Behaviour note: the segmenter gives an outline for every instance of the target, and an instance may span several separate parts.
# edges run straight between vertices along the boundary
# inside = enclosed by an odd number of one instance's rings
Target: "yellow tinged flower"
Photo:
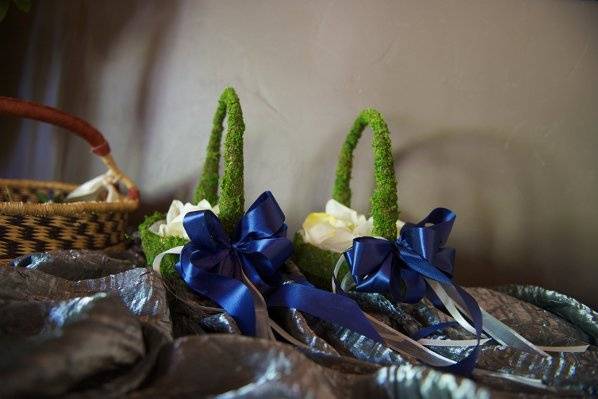
[[[363,236],[371,236],[373,229],[373,219],[357,213],[356,211],[332,199],[326,203],[325,212],[314,212],[309,214],[306,218],[302,226],[301,234],[304,241],[313,245],[319,248],[339,253],[343,252],[352,246],[353,239]],[[397,220],[397,232],[403,226],[403,222]]]

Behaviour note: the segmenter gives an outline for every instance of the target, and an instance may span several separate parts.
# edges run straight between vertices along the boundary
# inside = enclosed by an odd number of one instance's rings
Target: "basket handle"
[[[347,206],[351,207],[351,191],[350,184],[353,162],[353,152],[365,128],[369,125],[373,133],[372,144],[374,155],[375,188],[371,198],[373,222],[373,234],[391,240],[396,239],[397,235],[396,221],[399,215],[397,200],[397,190],[391,146],[391,141],[388,127],[381,114],[373,109],[366,109],[361,112],[355,121],[341,149],[337,166],[332,198]]]
[[[111,171],[118,181],[122,181],[127,189],[127,198],[134,200],[139,200],[139,190],[135,183],[127,176],[123,173],[114,160],[110,153],[110,148],[108,143],[100,132],[84,120],[54,108],[32,102],[9,97],[0,96],[0,115],[8,115],[45,122],[57,126],[61,127],[79,136],[88,142],[93,153],[99,156],[110,172]]]
[[[245,129],[242,111],[239,99],[234,89],[228,86],[221,94],[213,120],[213,126],[207,148],[207,153],[202,173],[192,200],[196,203],[203,199],[207,199],[212,204],[218,203],[220,212],[219,216],[227,232],[232,233],[237,223],[243,215],[244,207],[244,179],[243,136]],[[227,130],[224,143],[224,170],[220,185],[220,197],[218,196],[219,166],[221,154],[220,149],[224,120],[228,116]]]

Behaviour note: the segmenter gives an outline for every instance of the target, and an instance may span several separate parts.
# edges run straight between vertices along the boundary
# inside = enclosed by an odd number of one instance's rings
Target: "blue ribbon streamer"
[[[478,344],[469,355],[454,365],[446,367],[451,371],[462,374],[469,374],[475,366],[480,349],[479,344],[483,328],[481,311],[475,299],[459,286],[452,283],[452,278],[455,252],[453,248],[445,247],[456,216],[452,211],[444,208],[436,208],[424,219],[416,224],[407,224],[402,228],[398,239],[394,241],[371,237],[360,237],[355,239],[351,248],[344,253],[347,262],[356,285],[355,289],[360,292],[389,293],[397,302],[416,303],[428,296],[436,306],[440,303],[431,291],[425,279],[430,279],[440,283],[453,285],[461,296],[469,314],[476,333]]]
[[[460,323],[453,321],[449,321],[447,322],[441,322],[422,328],[410,337],[415,340],[427,337],[433,334],[446,329],[451,328],[458,327]]]
[[[283,279],[279,269],[292,253],[292,242],[286,238],[287,226],[284,222],[285,216],[271,192],[267,191],[258,197],[241,219],[233,240],[228,237],[216,215],[209,210],[192,212],[184,216],[183,224],[190,240],[183,248],[176,269],[181,277],[192,290],[214,301],[234,318],[243,334],[253,336],[256,332],[255,304],[250,289],[243,281],[243,273],[265,298],[268,307],[281,307],[292,308],[353,330],[382,344],[382,339],[354,301],[347,297],[317,289],[304,280],[283,284]]]

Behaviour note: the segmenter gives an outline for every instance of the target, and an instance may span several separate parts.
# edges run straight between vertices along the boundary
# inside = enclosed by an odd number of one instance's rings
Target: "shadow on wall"
[[[27,32],[28,40],[19,42],[18,47],[13,48],[11,54],[19,54],[19,59],[6,64],[17,70],[2,89],[3,94],[47,104],[88,120],[92,123],[95,97],[90,74],[91,67],[98,69],[97,60],[106,60],[111,44],[117,41],[120,33],[141,2],[119,2],[118,12],[109,12],[116,7],[111,2],[71,1],[47,1],[34,4],[28,22],[8,34],[20,38],[19,32]],[[24,121],[3,122],[8,124],[12,133],[3,135],[2,159],[8,163],[7,167],[10,177],[27,177],[38,175],[39,165],[46,164],[49,171],[44,177],[69,181],[69,170],[76,171],[77,176],[88,176],[90,161],[82,157],[75,159],[64,159],[70,145],[75,145],[82,155],[87,153],[86,144],[76,137],[73,141],[68,134],[36,122]],[[37,152],[42,140],[50,147],[44,148],[46,157],[40,158]],[[17,156],[30,161],[21,163],[14,160]],[[14,154],[12,149],[17,149],[26,154]],[[109,18],[102,16],[111,13]]]
[[[399,198],[404,220],[419,220],[434,206],[446,206],[456,211],[458,218],[450,243],[458,249],[457,280],[464,284],[492,285],[513,282],[538,284],[577,295],[587,302],[596,305],[598,300],[590,284],[598,277],[594,271],[593,235],[583,211],[590,206],[577,194],[566,173],[565,160],[538,153],[534,145],[517,136],[505,137],[504,132],[467,130],[463,131],[442,131],[405,145],[396,155],[399,181]],[[113,99],[126,108],[127,121],[121,125],[135,133],[123,132],[126,139],[118,136],[119,132],[108,132],[125,155],[117,158],[123,169],[133,176],[142,174],[137,169],[146,151],[148,124],[152,112],[150,100],[157,96],[155,82],[156,71],[168,48],[168,36],[176,25],[179,3],[170,1],[167,8],[161,0],[130,0],[114,2],[91,0],[47,0],[36,2],[30,15],[10,13],[0,25],[0,54],[11,62],[0,62],[0,94],[24,97],[53,105],[90,121],[109,120],[114,115],[97,115],[107,109],[100,101],[110,94],[101,78],[120,47],[121,42],[130,38],[127,29],[133,25],[147,37],[147,47],[139,53],[139,84],[129,98],[135,99],[128,105],[124,99]],[[24,123],[0,118],[0,165],[2,177],[45,177],[68,181],[80,181],[81,176],[92,178],[96,164],[82,140],[34,123]],[[142,194],[144,205],[137,217],[153,209],[166,209],[171,198],[190,192],[197,174],[195,170],[187,181],[161,190],[160,197],[150,201]],[[324,148],[338,150],[339,136],[326,135],[323,139],[331,141]],[[331,188],[334,170],[325,171],[326,193]],[[289,208],[297,209],[304,205],[298,201]],[[322,156],[330,158],[330,151],[324,151]],[[586,194],[598,191],[590,187]],[[309,167],[319,164],[319,157]],[[371,162],[366,169],[371,174]]]
[[[141,9],[145,2],[140,0],[115,2],[82,1],[70,0],[56,5],[64,21],[65,28],[61,29],[65,39],[63,46],[55,41],[61,54],[61,63],[58,80],[59,86],[56,107],[87,119],[94,125],[93,117],[98,111],[99,96],[97,76],[101,76],[104,65],[109,61],[112,47],[119,42],[127,25]],[[93,177],[91,154],[88,153],[87,144],[77,138],[68,136],[60,150],[62,155],[57,175],[67,181],[77,181],[83,176]],[[61,25],[55,24],[49,28],[54,29]],[[35,91],[33,96],[38,97],[40,91]],[[71,157],[72,154],[82,154],[83,156]],[[51,70],[44,73],[51,74]]]
[[[33,11],[29,13],[23,13],[17,10],[16,7],[10,7],[4,21],[0,21],[0,53],[2,61],[0,64],[0,96],[18,96],[18,86],[21,76],[22,68],[26,54],[27,43],[31,34],[30,27],[34,18]],[[18,136],[16,132],[18,131],[20,124],[19,120],[1,117],[0,122],[0,168],[1,176],[5,178],[8,168],[11,154]]]
[[[576,296],[595,307],[598,301],[591,285],[598,277],[596,271],[592,279],[585,278],[583,273],[593,269],[591,254],[584,253],[584,249],[591,248],[591,235],[579,229],[579,225],[585,223],[583,212],[573,207],[566,208],[561,204],[574,204],[583,198],[572,198],[571,190],[566,189],[570,177],[557,159],[540,159],[533,146],[519,137],[508,138],[493,131],[461,131],[438,132],[406,144],[394,154],[398,171],[400,208],[405,211],[400,215],[403,220],[416,221],[424,217],[433,207],[444,206],[453,209],[458,215],[449,244],[457,249],[456,278],[462,285],[481,285],[490,286],[508,283],[522,283],[539,285]]]
[[[53,0],[35,3],[30,14],[9,14],[0,27],[3,38],[10,37],[15,40],[2,40],[0,51],[11,56],[11,61],[0,64],[0,94],[28,99],[50,105],[85,119],[95,126],[94,117],[100,110],[101,77],[114,49],[126,35],[127,25],[136,18],[151,16],[157,20],[147,25],[147,47],[141,62],[138,91],[132,111],[135,135],[128,134],[129,142],[120,142],[121,146],[136,146],[130,157],[143,155],[148,113],[148,102],[152,95],[152,74],[165,47],[164,40],[176,20],[178,2],[173,2],[166,8],[161,1],[134,0],[114,2],[83,1],[77,0],[59,1]],[[0,138],[0,154],[2,177],[21,178],[38,178],[78,182],[82,176],[93,178],[95,161],[85,142],[59,129],[35,122],[1,118],[0,128],[4,133]],[[121,163],[129,162],[125,171],[134,176],[135,159],[116,159]],[[145,203],[144,209],[154,209],[158,206],[164,207],[165,202],[158,199],[151,204]],[[163,194],[165,198],[172,198],[172,192]],[[101,132],[103,126],[96,126]],[[180,187],[177,192],[187,188]]]

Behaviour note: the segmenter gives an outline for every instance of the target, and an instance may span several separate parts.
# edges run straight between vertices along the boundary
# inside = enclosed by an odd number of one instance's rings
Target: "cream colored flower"
[[[319,248],[339,253],[343,252],[352,246],[354,238],[365,236],[372,236],[373,226],[373,218],[368,218],[352,209],[347,207],[333,199],[327,202],[324,212],[320,212],[310,213],[305,220],[300,231],[304,241],[313,245]],[[397,219],[397,233],[405,224]]]
[[[318,212],[309,214],[303,224],[303,228],[300,232],[305,242],[309,243],[320,248],[340,253],[351,247],[353,239],[360,236],[371,235],[373,224],[372,218],[368,219],[364,216],[336,201],[332,199],[327,202],[324,212]]]
[[[189,239],[183,225],[183,220],[186,214],[193,211],[210,210],[218,216],[219,210],[218,204],[212,207],[208,200],[202,200],[196,205],[189,203],[184,204],[178,200],[173,200],[167,213],[165,220],[161,220],[156,222],[150,226],[150,231],[160,236],[175,236]]]

